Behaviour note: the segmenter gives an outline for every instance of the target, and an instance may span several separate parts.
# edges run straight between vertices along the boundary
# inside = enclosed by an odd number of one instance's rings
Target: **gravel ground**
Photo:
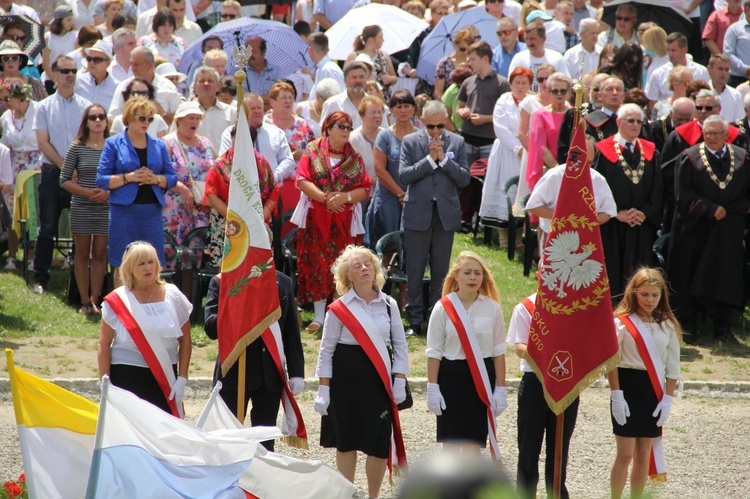
[[[653,497],[664,498],[719,497],[726,498],[747,497],[750,484],[748,461],[750,454],[750,426],[746,417],[750,409],[750,398],[730,394],[711,398],[689,393],[676,402],[665,430],[665,445],[669,474],[669,482],[648,487]],[[576,429],[572,439],[567,483],[571,498],[609,498],[609,472],[615,453],[615,444],[608,412],[609,394],[608,389],[590,388],[582,394]],[[413,463],[422,455],[440,450],[435,441],[435,417],[427,411],[425,395],[414,389],[415,407],[401,413],[408,458]],[[16,477],[23,471],[12,406],[8,394],[3,394],[0,405],[0,460],[0,482]],[[319,448],[319,417],[312,408],[313,392],[306,390],[301,399],[301,408],[308,427],[310,450],[299,450],[277,443],[277,451],[304,459],[321,459],[334,466],[334,450]],[[516,392],[511,390],[508,410],[498,418],[498,440],[509,475],[514,477],[517,457],[516,432]],[[207,395],[187,400],[188,418],[194,420],[198,416]],[[399,481],[391,487],[386,479],[381,493],[382,497],[396,497]],[[359,461],[356,484],[365,489],[364,461]],[[543,475],[543,457],[540,466]]]

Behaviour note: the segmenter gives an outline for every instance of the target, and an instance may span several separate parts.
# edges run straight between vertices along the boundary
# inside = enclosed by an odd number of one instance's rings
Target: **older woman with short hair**
[[[655,104],[651,116],[652,121],[658,120],[670,114],[672,104],[677,98],[687,97],[687,83],[693,81],[692,70],[685,66],[679,65],[671,70],[668,76],[668,87],[672,94],[669,98],[660,101]]]
[[[305,119],[295,114],[293,111],[295,99],[294,95],[295,91],[291,84],[282,81],[278,81],[272,85],[268,95],[270,103],[271,111],[264,116],[264,122],[272,124],[283,130],[295,161],[299,161],[304,151],[307,144],[316,138]]]
[[[316,99],[298,103],[294,112],[306,121],[316,138],[322,137],[322,132],[321,128],[322,122],[322,108],[324,103],[328,98],[341,93],[343,89],[339,85],[333,78],[325,78],[318,83],[316,90]]]
[[[376,179],[373,153],[375,141],[381,129],[382,120],[385,108],[385,103],[378,97],[371,95],[366,95],[360,102],[358,109],[358,113],[362,119],[362,125],[354,130],[350,137],[350,142],[362,155],[368,173],[372,181]]]

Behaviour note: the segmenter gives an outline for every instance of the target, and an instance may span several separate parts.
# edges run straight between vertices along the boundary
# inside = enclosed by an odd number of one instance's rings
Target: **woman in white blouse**
[[[680,378],[680,357],[681,329],[669,305],[666,281],[660,270],[642,266],[629,280],[622,300],[614,312],[621,357],[619,367],[610,373],[612,427],[616,438],[617,452],[610,479],[612,498],[620,498],[627,481],[629,464],[633,462],[630,487],[632,497],[641,497],[648,479],[652,448],[656,450],[654,454],[657,474],[663,472],[659,463],[664,461],[658,453],[662,446],[654,447],[655,440],[661,438],[663,425],[667,421]]]
[[[358,108],[358,112],[362,120],[362,125],[354,130],[350,136],[350,142],[361,154],[368,174],[373,181],[373,190],[377,177],[375,172],[374,153],[374,147],[375,141],[381,129],[382,120],[385,108],[385,104],[379,97],[366,95],[361,101]]]
[[[506,350],[503,315],[499,302],[499,295],[492,275],[480,256],[473,252],[465,251],[460,253],[444,280],[443,298],[435,304],[429,323],[427,335],[427,403],[429,410],[437,415],[437,442],[456,444],[462,449],[479,451],[480,447],[486,447],[488,435],[488,401],[495,418],[507,408],[507,389],[505,385],[505,354]],[[488,382],[491,394],[487,394],[487,403],[476,388],[468,359],[477,359],[478,370]],[[480,351],[465,352],[455,321],[451,317],[453,309],[457,312],[461,327],[469,339]]]
[[[113,385],[123,388],[164,410],[175,415],[175,406],[181,406],[187,380],[191,354],[191,335],[189,318],[193,306],[177,287],[162,280],[159,275],[161,268],[156,251],[150,243],[142,241],[134,241],[126,247],[120,268],[120,276],[124,285],[106,296],[101,309],[102,315],[98,351],[99,376],[109,375]],[[122,324],[133,318],[147,344],[147,349],[153,351],[158,359],[160,349],[170,365],[153,365],[149,363],[137,335]],[[166,378],[167,385],[159,383],[158,378]]]
[[[349,244],[333,265],[332,270],[340,298],[332,304],[326,316],[315,375],[319,377],[320,385],[314,405],[317,412],[323,416],[321,423],[321,447],[335,447],[337,468],[349,481],[354,482],[358,450],[367,455],[366,470],[369,497],[378,497],[385,471],[391,443],[392,426],[397,440],[401,433],[392,403],[400,403],[406,399],[405,379],[409,372],[406,340],[397,302],[380,290],[385,281],[380,261],[369,249]],[[382,365],[389,376],[387,390],[376,366]],[[374,344],[377,354],[366,347]],[[341,314],[342,308],[352,314]]]

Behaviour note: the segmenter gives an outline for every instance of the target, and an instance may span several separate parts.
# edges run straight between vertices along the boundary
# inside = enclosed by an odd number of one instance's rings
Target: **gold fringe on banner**
[[[289,435],[281,438],[281,441],[288,445],[292,447],[308,450],[309,448],[307,439],[295,436],[296,435]]]
[[[272,312],[257,324],[247,333],[243,337],[238,340],[233,349],[221,365],[222,376],[226,376],[229,370],[237,360],[242,352],[253,342],[260,337],[266,329],[270,327],[273,323],[279,320],[281,316],[280,307]]]
[[[658,483],[665,483],[668,481],[667,477],[667,473],[656,473],[658,474],[649,475],[649,479],[651,482]]]

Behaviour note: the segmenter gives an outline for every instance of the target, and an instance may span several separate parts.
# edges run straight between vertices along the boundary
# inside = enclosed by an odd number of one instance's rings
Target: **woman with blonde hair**
[[[366,454],[366,470],[369,497],[378,497],[384,475],[391,446],[391,433],[394,438],[397,460],[393,464],[403,467],[407,464],[396,405],[406,401],[406,377],[409,373],[406,338],[397,303],[381,291],[385,279],[379,258],[364,246],[348,245],[331,268],[340,298],[332,303],[326,315],[315,376],[319,377],[319,390],[314,403],[315,411],[322,415],[320,444],[324,447],[335,447],[337,468],[349,481],[354,482],[358,450]]]
[[[434,86],[435,90],[435,98],[441,100],[444,92],[452,83],[452,72],[461,65],[466,63],[468,59],[468,47],[474,43],[474,34],[468,29],[460,29],[454,36],[452,41],[454,49],[454,53],[440,59],[436,65]]]
[[[668,87],[672,94],[671,96],[664,100],[659,101],[655,104],[650,118],[655,121],[667,116],[670,114],[673,102],[677,99],[684,97],[689,97],[688,92],[688,85],[693,79],[692,70],[683,65],[678,65],[671,70],[668,76]]]
[[[427,408],[437,416],[437,441],[458,446],[463,449],[476,451],[485,446],[489,435],[492,456],[496,459],[500,459],[494,428],[494,419],[507,408],[507,389],[505,385],[505,355],[504,322],[497,289],[492,275],[482,258],[474,252],[462,251],[446,276],[443,287],[443,298],[435,304],[429,323],[427,335]]]
[[[626,483],[629,465],[633,462],[631,474],[631,497],[641,497],[649,475],[649,468],[652,457],[658,474],[666,473],[666,468],[661,443],[662,428],[670,414],[675,394],[681,381],[680,370],[680,346],[682,335],[680,326],[671,309],[666,281],[660,270],[641,266],[630,278],[622,300],[614,312],[621,357],[619,367],[608,374],[611,391],[611,408],[613,432],[616,438],[617,452],[610,479],[612,498],[620,498]],[[658,439],[660,445],[654,445]]]
[[[177,417],[183,417],[182,404],[191,356],[191,335],[189,318],[193,306],[176,286],[164,282],[160,277],[161,268],[156,250],[150,243],[143,241],[134,241],[127,246],[121,258],[122,262],[120,270],[123,284],[105,297],[102,307],[102,318],[98,350],[99,376],[109,375],[113,384],[129,391]]]
[[[642,88],[645,88],[647,80],[655,70],[670,61],[667,53],[667,42],[666,44],[667,35],[666,31],[660,27],[655,26],[646,30],[642,36],[642,45],[644,57],[643,66],[643,83]]]

